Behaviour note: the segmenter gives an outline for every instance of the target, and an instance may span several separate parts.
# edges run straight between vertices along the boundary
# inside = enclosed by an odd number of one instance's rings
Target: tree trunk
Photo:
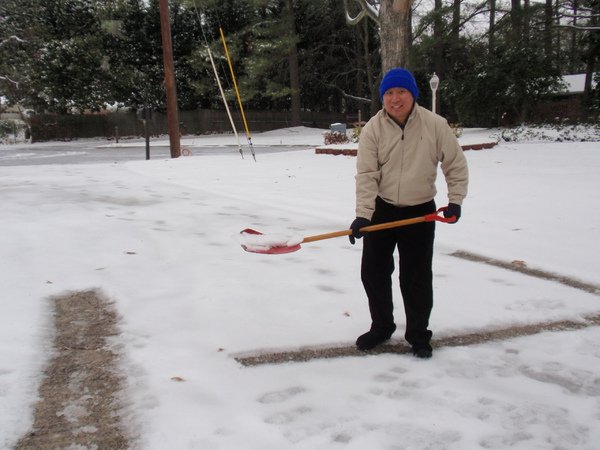
[[[495,50],[495,30],[496,4],[496,0],[489,0],[490,8],[489,18],[488,43],[488,53],[493,54]]]
[[[584,87],[584,103],[588,106],[591,99],[593,75],[598,68],[600,60],[600,33],[591,32],[591,33],[585,59],[586,63],[586,75]],[[600,2],[595,2],[591,8],[591,13],[590,26],[597,29],[600,25]]]
[[[408,67],[408,57],[411,41],[411,9],[413,0],[381,0],[379,16],[380,26],[382,70],[383,74],[393,67]]]
[[[168,131],[170,144],[170,153],[172,158],[176,158],[181,157],[179,121],[175,74],[174,65],[170,21],[168,0],[160,0],[160,21],[162,42],[164,73],[164,82],[166,94]]]
[[[460,14],[461,0],[453,0],[452,17],[451,35],[450,33],[451,40],[451,44],[453,48],[453,53],[459,45],[458,40],[459,42],[460,20]]]
[[[444,79],[446,74],[444,58],[444,27],[442,17],[443,13],[442,9],[443,7],[442,0],[435,0],[434,5],[433,36],[434,40],[433,61],[433,70],[440,79]],[[436,101],[435,110],[440,114],[440,96],[436,95]]]
[[[510,23],[511,23],[510,38],[510,44],[514,50],[520,51],[524,47],[523,38],[523,9],[521,4],[521,0],[511,0]],[[524,111],[523,92],[522,94],[523,87],[522,83],[515,83],[514,86],[515,91],[514,95],[516,99],[513,105],[513,110],[510,114],[515,116],[510,119],[521,122],[524,120]],[[518,67],[511,67],[509,70],[512,77],[518,76]]]
[[[562,66],[562,60],[563,62],[562,54],[560,50],[562,46],[561,43],[561,33],[557,31],[556,35],[556,39],[553,48],[557,50],[554,56],[555,62],[559,68]],[[556,13],[555,24],[558,28],[560,24],[560,15]],[[555,10],[558,11],[560,10],[560,0],[555,0]]]
[[[522,37],[525,47],[529,45],[530,38],[531,20],[531,15],[530,0],[524,0],[523,15],[523,20],[522,24],[523,28],[522,27],[523,33]]]
[[[440,78],[444,77],[443,43],[443,32],[442,9],[443,5],[441,0],[435,0],[434,5],[433,34],[434,45],[433,66],[436,73]]]
[[[551,60],[552,54],[552,45],[553,11],[552,0],[546,0],[545,4],[544,13],[544,52],[546,60]]]
[[[297,46],[298,39],[296,34],[295,19],[293,0],[286,0],[286,6],[288,10],[287,16],[289,25],[288,29],[290,40],[290,50],[288,58],[290,79],[291,99],[291,126],[298,126],[302,125],[301,118],[301,94],[299,74],[299,66]]]
[[[577,32],[575,28],[571,32],[570,54],[569,57],[569,73],[575,73],[577,66],[578,61],[577,38]],[[578,0],[572,0],[573,12],[573,26],[577,27],[578,16]]]
[[[510,18],[512,27],[511,34],[511,39],[514,44],[518,44],[522,36],[522,9],[521,0],[511,0],[511,7]]]
[[[369,88],[369,93],[371,101],[370,104],[370,115],[362,117],[364,120],[375,115],[379,108],[378,90],[376,86],[373,63],[372,62],[369,46],[369,22],[365,20],[363,23],[361,30],[362,34],[363,50],[363,58],[365,67],[366,83]]]

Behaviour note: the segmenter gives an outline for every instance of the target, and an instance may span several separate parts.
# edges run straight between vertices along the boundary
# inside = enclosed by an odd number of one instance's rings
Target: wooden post
[[[143,121],[144,127],[145,140],[146,160],[150,160],[150,137],[148,119],[149,121],[149,111],[151,111],[147,108],[144,108],[143,113],[143,117],[144,117]]]
[[[167,119],[171,157],[176,158],[181,156],[179,122],[178,116],[176,86],[175,81],[172,47],[170,22],[168,4],[168,0],[160,0],[160,20],[162,40],[164,70],[165,74],[165,84],[167,103]]]

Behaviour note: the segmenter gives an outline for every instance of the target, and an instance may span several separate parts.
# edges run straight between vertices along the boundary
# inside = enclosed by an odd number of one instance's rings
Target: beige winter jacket
[[[468,167],[463,151],[446,120],[415,103],[404,129],[391,119],[383,109],[370,119],[361,132],[357,158],[356,191],[356,216],[371,219],[374,211],[376,197],[379,196],[387,202],[397,206],[411,206],[427,202],[435,198],[437,169],[440,163],[448,188],[449,201],[460,205],[467,193],[468,177]]]

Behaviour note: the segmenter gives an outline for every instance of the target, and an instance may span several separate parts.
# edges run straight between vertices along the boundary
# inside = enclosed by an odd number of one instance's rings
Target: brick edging
[[[463,145],[461,146],[463,150],[463,151],[470,150],[476,150],[489,149],[495,147],[497,144],[497,142],[490,142],[486,143],[474,144]]]

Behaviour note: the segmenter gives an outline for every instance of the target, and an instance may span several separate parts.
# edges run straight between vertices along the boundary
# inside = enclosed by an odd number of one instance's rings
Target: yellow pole
[[[256,162],[256,159],[252,145],[251,139],[251,135],[246,119],[242,103],[237,84],[236,79],[232,65],[225,38],[222,28],[219,28],[221,37],[230,70],[238,103],[241,111],[242,118],[247,135],[248,140],[252,155]]]

